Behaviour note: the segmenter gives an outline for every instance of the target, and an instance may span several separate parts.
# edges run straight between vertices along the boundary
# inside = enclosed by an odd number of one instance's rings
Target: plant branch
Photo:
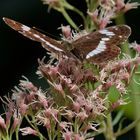
[[[116,140],[116,136],[115,138],[113,130],[112,117],[110,112],[107,116],[107,118],[106,122],[107,120],[106,125],[106,132],[105,130],[104,135],[106,139],[107,140]]]
[[[78,26],[77,26],[71,18],[63,7],[62,6],[60,11],[67,21],[74,29],[79,30]]]
[[[120,131],[113,134],[117,137],[120,136],[126,133],[135,127],[140,120],[140,118],[134,121],[129,125]]]

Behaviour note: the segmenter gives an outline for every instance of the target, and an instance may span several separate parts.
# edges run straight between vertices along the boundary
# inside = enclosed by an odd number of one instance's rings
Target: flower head
[[[42,0],[43,2],[43,4],[45,4],[49,5],[49,11],[50,9],[51,8],[59,8],[60,6],[60,0]]]
[[[131,4],[129,0],[126,4],[124,1],[125,0],[116,0],[115,4],[115,8],[117,12],[126,12],[132,9],[134,9],[138,8],[138,7],[140,4],[137,2],[132,2]]]
[[[36,130],[35,130],[30,127],[24,127],[26,128],[21,128],[20,130],[22,133],[22,135],[28,135],[32,134],[33,135],[37,135],[38,134]]]
[[[114,11],[112,8],[111,10],[101,9],[100,12],[97,8],[94,12],[88,12],[88,14],[91,18],[93,22],[96,26],[98,29],[104,29],[111,21],[111,20],[114,16]]]

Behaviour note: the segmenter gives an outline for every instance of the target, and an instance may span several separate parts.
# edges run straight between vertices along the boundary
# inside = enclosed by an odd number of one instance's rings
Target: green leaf
[[[114,102],[115,102],[120,98],[120,94],[118,90],[117,90],[115,86],[111,86],[113,87],[110,87],[109,91],[108,96],[109,101],[113,103]]]

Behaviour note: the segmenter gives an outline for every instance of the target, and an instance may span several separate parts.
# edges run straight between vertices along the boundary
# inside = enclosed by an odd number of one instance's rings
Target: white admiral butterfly
[[[81,61],[86,60],[98,64],[106,61],[111,60],[116,57],[120,53],[120,49],[118,46],[122,44],[130,36],[131,30],[129,26],[125,25],[119,25],[106,28],[105,29],[89,33],[71,42],[65,41],[60,42],[53,39],[41,33],[36,30],[22,24],[13,20],[7,18],[3,18],[6,24],[10,25],[9,26],[23,35],[31,39],[32,40],[37,41],[41,43],[43,47],[49,51],[59,55],[64,55],[69,57],[73,57]]]

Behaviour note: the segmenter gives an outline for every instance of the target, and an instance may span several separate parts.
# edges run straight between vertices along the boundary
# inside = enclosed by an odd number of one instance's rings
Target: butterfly
[[[125,25],[119,25],[113,26],[100,30],[91,32],[76,39],[70,42],[66,40],[61,41],[61,42],[51,38],[36,30],[18,22],[11,19],[7,18],[4,17],[3,19],[6,24],[23,35],[30,39],[41,43],[43,47],[49,51],[54,53],[58,55],[64,55],[62,56],[72,57],[81,61],[87,60],[88,61],[93,63],[98,64],[111,60],[118,56],[120,54],[120,50],[119,46],[124,42],[127,40],[131,33],[131,29],[129,26]]]

